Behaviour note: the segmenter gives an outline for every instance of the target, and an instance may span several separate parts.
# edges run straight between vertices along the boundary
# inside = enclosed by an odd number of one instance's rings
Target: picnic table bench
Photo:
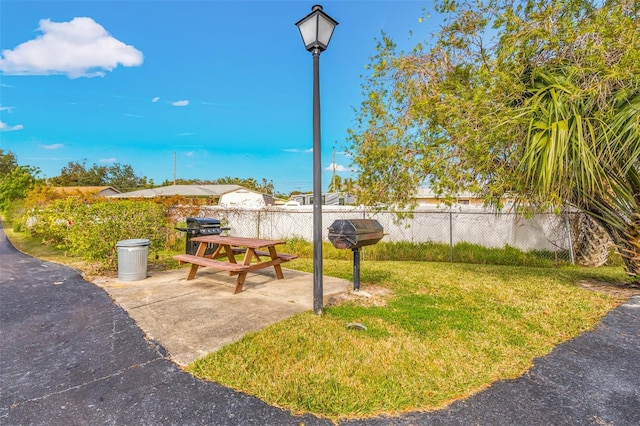
[[[194,279],[199,267],[208,267],[229,272],[230,276],[237,275],[236,284],[234,294],[239,293],[242,289],[248,272],[273,266],[278,280],[284,278],[280,264],[294,259],[298,256],[276,252],[276,246],[286,243],[284,241],[215,235],[192,237],[192,241],[200,242],[195,255],[185,254],[179,254],[172,257],[182,263],[190,263],[191,267],[187,276],[187,280]],[[207,246],[212,243],[219,245],[211,255],[205,255]],[[245,253],[242,263],[237,262],[235,255]],[[265,256],[269,259],[262,260]],[[255,259],[256,263],[251,263]],[[267,250],[258,250],[262,248]],[[217,260],[226,258],[225,260]]]

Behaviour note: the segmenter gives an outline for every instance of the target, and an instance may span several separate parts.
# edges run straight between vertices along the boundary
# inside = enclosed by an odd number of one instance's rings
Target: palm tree
[[[328,187],[329,192],[341,192],[342,190],[343,185],[342,178],[338,175],[334,175],[331,180]]]
[[[609,255],[609,251],[612,245],[611,239],[606,229],[588,215],[584,214],[580,214],[574,222],[573,233],[574,231],[574,243],[573,247],[575,256],[575,262],[581,266],[594,267],[605,265],[608,260]]]
[[[519,116],[526,123],[527,133],[522,147],[523,153],[521,165],[526,185],[532,189],[532,196],[558,204],[568,203],[583,211],[606,230],[624,261],[626,272],[635,278],[640,274],[640,89],[621,88],[604,102],[580,87],[580,78],[567,67],[538,71],[522,107],[519,111]]]

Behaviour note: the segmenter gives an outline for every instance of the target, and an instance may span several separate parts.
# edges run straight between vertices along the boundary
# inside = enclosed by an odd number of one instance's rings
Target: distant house
[[[322,205],[351,205],[355,204],[355,197],[350,194],[344,193],[323,193],[322,196]],[[309,194],[302,194],[296,195],[292,197],[291,201],[296,202],[300,205],[313,205],[313,193]]]
[[[483,199],[469,192],[464,192],[457,195],[448,200],[447,200],[445,196],[437,194],[429,187],[418,187],[416,194],[416,202],[418,206],[440,206],[445,205],[446,201],[450,201],[454,204],[463,205],[483,205]]]
[[[111,196],[115,195],[120,194],[120,191],[110,186],[67,186],[63,187],[51,187],[51,190],[59,194],[60,194],[72,197],[75,196],[83,196],[92,195],[98,197],[107,196]]]
[[[247,189],[237,185],[170,185],[168,186],[140,190],[113,195],[114,198],[147,198],[162,197],[181,196],[189,198],[199,198],[197,197],[218,199],[225,193],[241,189]]]
[[[219,206],[228,208],[231,207],[256,208],[263,208],[269,206],[274,205],[274,199],[272,196],[242,188],[227,192],[221,195],[219,202]]]
[[[446,197],[436,194],[430,187],[418,187],[416,195],[416,200],[418,207],[433,207],[438,206],[442,207],[446,205]],[[455,206],[464,207],[468,206],[471,207],[480,208],[484,206],[485,200],[480,196],[470,192],[462,192],[453,196],[449,201]],[[509,206],[513,204],[513,199],[506,197],[502,200],[505,206]]]

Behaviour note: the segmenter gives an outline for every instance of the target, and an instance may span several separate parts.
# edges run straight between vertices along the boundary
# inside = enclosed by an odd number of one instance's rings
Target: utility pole
[[[332,167],[333,169],[332,184],[334,192],[337,192],[335,187],[336,169],[336,161],[335,150],[335,146],[333,146],[332,149]]]

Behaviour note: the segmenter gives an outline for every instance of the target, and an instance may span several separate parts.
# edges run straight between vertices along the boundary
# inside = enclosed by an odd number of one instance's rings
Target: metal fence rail
[[[526,252],[535,251],[546,257],[573,262],[573,246],[571,224],[578,219],[578,213],[538,214],[528,217],[512,213],[498,213],[477,209],[415,209],[411,218],[400,220],[394,212],[380,211],[369,208],[346,206],[323,206],[322,224],[324,241],[328,241],[328,228],[335,219],[377,219],[384,228],[385,236],[382,241],[422,243],[430,242],[447,244],[451,248],[461,242],[492,248],[514,247]],[[197,214],[200,217],[214,217],[220,219],[223,225],[230,227],[233,235],[254,238],[281,239],[300,238],[312,242],[313,219],[311,207],[284,208],[274,207],[257,210],[245,210],[215,206],[202,206]],[[179,209],[173,213],[178,221],[185,221]]]

